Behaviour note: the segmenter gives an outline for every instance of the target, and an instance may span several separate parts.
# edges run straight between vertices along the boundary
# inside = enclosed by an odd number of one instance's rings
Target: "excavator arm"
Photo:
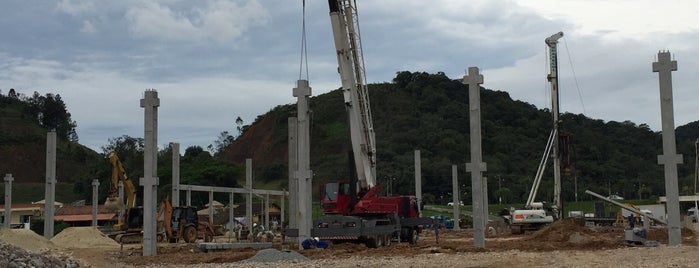
[[[171,219],[172,219],[173,208],[169,201],[169,196],[167,196],[167,197],[163,199],[160,209],[158,213],[158,218],[157,216],[158,221],[162,220],[163,224],[163,228],[164,228],[168,238],[172,237],[173,236],[172,225]]]
[[[136,189],[131,180],[129,179],[123,166],[115,152],[109,154],[109,160],[112,166],[111,183],[111,188],[110,193],[105,203],[105,206],[110,209],[122,209],[124,206],[122,199],[118,194],[117,190],[119,180],[123,183],[127,198],[125,208],[128,209],[135,206],[136,198]]]

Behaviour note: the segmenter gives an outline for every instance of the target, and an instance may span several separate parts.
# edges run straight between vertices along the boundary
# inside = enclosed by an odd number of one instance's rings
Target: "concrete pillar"
[[[658,62],[653,62],[652,66],[653,72],[659,72],[659,78],[660,98],[661,110],[663,149],[663,154],[658,156],[658,165],[664,165],[664,172],[667,202],[666,204],[668,217],[668,244],[672,246],[681,244],[681,234],[678,181],[678,176],[677,165],[683,163],[683,156],[676,153],[676,145],[674,121],[673,104],[672,81],[671,72],[677,70],[677,61],[671,60],[671,56],[670,52],[658,52]]]
[[[233,234],[235,218],[234,215],[234,204],[235,206],[234,199],[234,193],[232,192],[230,193],[229,194],[229,215],[228,219],[229,225],[228,230],[229,228],[229,237]]]
[[[126,201],[122,198],[120,198],[120,207],[118,210],[118,219],[124,219],[125,213],[124,202]],[[123,197],[124,195],[124,185],[122,181],[120,179],[118,182],[118,191],[119,197]]]
[[[186,191],[186,206],[191,206],[191,188],[188,188]]]
[[[157,187],[159,183],[157,175],[157,127],[159,100],[156,90],[146,90],[144,94],[144,98],[140,100],[140,106],[145,109],[144,118],[144,176],[140,181],[140,185],[144,187],[143,208],[143,217],[144,221],[143,232],[143,256],[153,256],[157,255],[157,225],[156,221],[157,211]]]
[[[264,208],[265,216],[265,230],[270,230],[269,219],[269,195],[268,192],[265,196],[265,210]]]
[[[420,211],[420,217],[422,216],[422,212],[421,210],[423,199],[422,200],[422,195],[421,168],[421,159],[420,150],[416,150],[414,151],[415,171],[415,189],[416,197],[418,201],[418,207]]]
[[[53,130],[47,133],[46,154],[46,187],[45,194],[44,217],[44,237],[50,240],[53,236],[54,231],[55,195],[56,173],[56,132]]]
[[[11,212],[12,200],[12,183],[14,179],[13,178],[12,174],[6,174],[4,178],[5,186],[4,184],[5,190],[5,206],[3,227],[9,229],[11,228],[11,220],[12,216]]]
[[[251,232],[253,225],[252,218],[252,163],[252,159],[248,158],[245,163],[246,163],[246,180],[245,189],[247,190],[246,197],[246,224]]]
[[[98,195],[98,191],[100,183],[97,179],[93,179],[92,184],[92,227],[97,227],[98,224],[97,217],[99,206]]]
[[[483,213],[484,225],[487,226],[489,213],[488,208],[488,178],[484,176],[483,179],[483,203],[485,206],[483,209]]]
[[[485,191],[482,173],[487,170],[486,163],[482,162],[480,99],[480,86],[483,82],[483,77],[479,72],[478,67],[469,67],[468,71],[468,75],[464,76],[463,83],[468,85],[469,90],[470,130],[470,144],[471,162],[466,164],[466,170],[471,172],[472,189],[473,223],[474,245],[481,248],[485,247],[485,219],[483,218],[484,212],[488,208],[487,201],[482,197]]]
[[[297,154],[297,117],[288,117],[288,141],[289,153],[288,158],[289,160],[288,164],[289,186],[289,226],[286,228],[295,229],[299,228],[297,219],[299,215],[298,208],[298,180],[296,177],[296,173],[298,169]],[[295,239],[294,237],[289,239]]]
[[[180,143],[171,143],[172,157],[172,183],[171,204],[174,206],[180,206],[179,194],[180,174]]]
[[[293,96],[297,97],[297,112],[298,120],[297,129],[298,133],[297,140],[298,143],[297,148],[298,156],[297,160],[298,168],[295,176],[298,180],[298,185],[299,189],[298,194],[299,218],[298,217],[299,233],[298,242],[301,249],[301,242],[310,236],[310,230],[312,226],[312,172],[310,169],[310,145],[308,97],[312,94],[307,80],[297,80],[297,87],[293,89]]]
[[[285,189],[282,189],[282,196],[280,197],[281,209],[281,213],[279,221],[280,226],[281,228],[284,224],[285,220],[285,200],[287,193]]]
[[[209,190],[209,207],[208,211],[209,219],[213,222],[215,212],[214,210],[214,206],[213,201],[214,203],[213,195],[214,193],[212,189],[210,192]]]
[[[453,195],[453,212],[454,226],[453,230],[457,231],[460,230],[459,222],[460,218],[460,200],[461,202],[460,193],[460,189],[457,174],[457,165],[452,165],[452,176],[453,192],[452,197]]]

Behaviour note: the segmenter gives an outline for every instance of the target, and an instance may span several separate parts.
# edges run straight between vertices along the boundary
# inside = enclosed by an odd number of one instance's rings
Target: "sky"
[[[298,0],[172,0],[150,1],[55,0],[40,1],[4,0],[0,12],[0,91],[6,95],[10,88],[27,95],[35,92],[60,94],[77,125],[80,143],[100,152],[110,139],[124,135],[143,137],[144,111],[139,104],[145,90],[155,89],[159,94],[158,143],[161,148],[171,142],[181,143],[181,150],[196,145],[205,148],[214,142],[223,130],[237,135],[235,120],[239,117],[247,124],[279,105],[295,103],[292,91],[298,79],[309,79],[314,96],[339,88],[340,82],[326,0]],[[461,79],[468,67],[476,66],[484,76],[483,87],[508,92],[512,98],[530,103],[539,108],[551,107],[548,85],[547,49],[543,39],[562,30],[565,34],[558,44],[560,105],[561,112],[581,113],[595,119],[648,125],[654,131],[661,131],[658,74],[651,71],[659,51],[670,51],[678,64],[678,70],[672,73],[675,127],[698,120],[694,108],[699,101],[695,80],[699,69],[699,2],[688,0],[649,1],[645,0],[394,0],[369,1],[357,0],[367,80],[371,83],[392,81],[398,71],[443,72],[452,79]],[[301,42],[304,9],[307,46],[307,67],[302,65]]]

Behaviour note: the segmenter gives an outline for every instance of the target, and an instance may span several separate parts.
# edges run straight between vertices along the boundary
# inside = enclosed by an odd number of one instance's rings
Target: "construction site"
[[[692,218],[681,210],[678,187],[677,166],[683,159],[676,151],[673,117],[671,72],[678,68],[668,52],[660,52],[652,67],[659,75],[663,124],[663,150],[657,162],[664,167],[665,194],[657,205],[661,211],[648,211],[632,204],[619,202],[617,195],[606,197],[586,191],[612,209],[606,212],[574,211],[564,214],[561,173],[570,169],[567,159],[567,137],[560,128],[558,86],[557,44],[564,32],[556,33],[545,39],[550,67],[547,77],[551,92],[551,126],[549,138],[525,202],[521,207],[503,208],[499,215],[489,210],[487,177],[488,166],[483,156],[480,92],[484,79],[478,67],[469,67],[460,82],[468,87],[470,140],[458,141],[469,144],[470,160],[465,165],[469,180],[470,211],[461,211],[464,200],[460,200],[466,184],[460,183],[456,163],[452,167],[452,199],[447,206],[424,204],[422,185],[431,183],[422,176],[420,150],[415,150],[414,162],[415,180],[410,195],[384,194],[377,178],[377,149],[356,12],[356,0],[329,0],[329,8],[344,102],[336,104],[346,109],[351,149],[348,153],[350,176],[314,185],[310,151],[310,85],[307,80],[299,79],[292,93],[297,98],[296,117],[289,117],[288,189],[255,189],[252,159],[246,159],[244,188],[184,184],[180,182],[179,143],[172,143],[172,178],[168,196],[158,196],[157,145],[159,97],[156,90],[146,90],[139,104],[144,110],[144,173],[137,185],[128,175],[115,152],[108,154],[112,169],[109,195],[104,202],[98,198],[99,181],[93,181],[92,220],[90,226],[68,227],[53,235],[56,209],[56,131],[47,133],[46,194],[42,204],[43,236],[24,226],[12,226],[12,174],[5,175],[4,226],[0,230],[0,266],[5,267],[618,267],[697,267],[699,262],[696,209]],[[208,209],[198,211],[192,204],[192,191],[209,193]],[[244,196],[244,217],[235,218],[235,194]],[[228,207],[215,208],[214,193],[227,196]],[[553,195],[538,195],[540,185],[551,185]],[[427,211],[452,215],[454,220],[425,215]],[[111,212],[100,222],[101,203]],[[550,173],[553,184],[540,183]],[[313,206],[319,206],[323,216],[314,215]],[[253,198],[258,202],[259,212],[253,213]],[[462,223],[463,215],[468,215],[469,223]],[[271,206],[279,209],[271,217]],[[314,189],[323,189],[316,196]]]

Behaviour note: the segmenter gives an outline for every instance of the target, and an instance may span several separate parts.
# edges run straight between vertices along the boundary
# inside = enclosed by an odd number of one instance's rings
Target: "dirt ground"
[[[624,229],[616,227],[585,227],[579,222],[564,219],[538,231],[517,235],[503,234],[487,237],[485,248],[474,247],[471,230],[454,231],[442,229],[437,237],[433,230],[426,230],[416,245],[395,242],[389,247],[370,249],[363,245],[347,243],[331,245],[329,249],[298,250],[293,244],[289,247],[311,260],[303,263],[304,267],[501,267],[507,266],[560,267],[607,267],[633,264],[637,267],[696,267],[699,259],[696,237],[690,229],[682,229],[683,246],[667,247],[667,229],[651,228],[647,240],[657,240],[662,244],[657,247],[628,246],[624,244]],[[188,267],[192,265],[199,267],[263,267],[296,266],[291,263],[284,265],[277,263],[248,263],[243,261],[254,256],[260,250],[246,249],[204,253],[198,251],[195,244],[158,244],[157,256],[143,257],[141,245],[113,245],[101,243],[99,247],[83,247],[55,245],[56,250],[82,260],[93,267]],[[273,248],[281,249],[281,240],[273,242]],[[227,242],[229,238],[221,237],[216,241]]]

